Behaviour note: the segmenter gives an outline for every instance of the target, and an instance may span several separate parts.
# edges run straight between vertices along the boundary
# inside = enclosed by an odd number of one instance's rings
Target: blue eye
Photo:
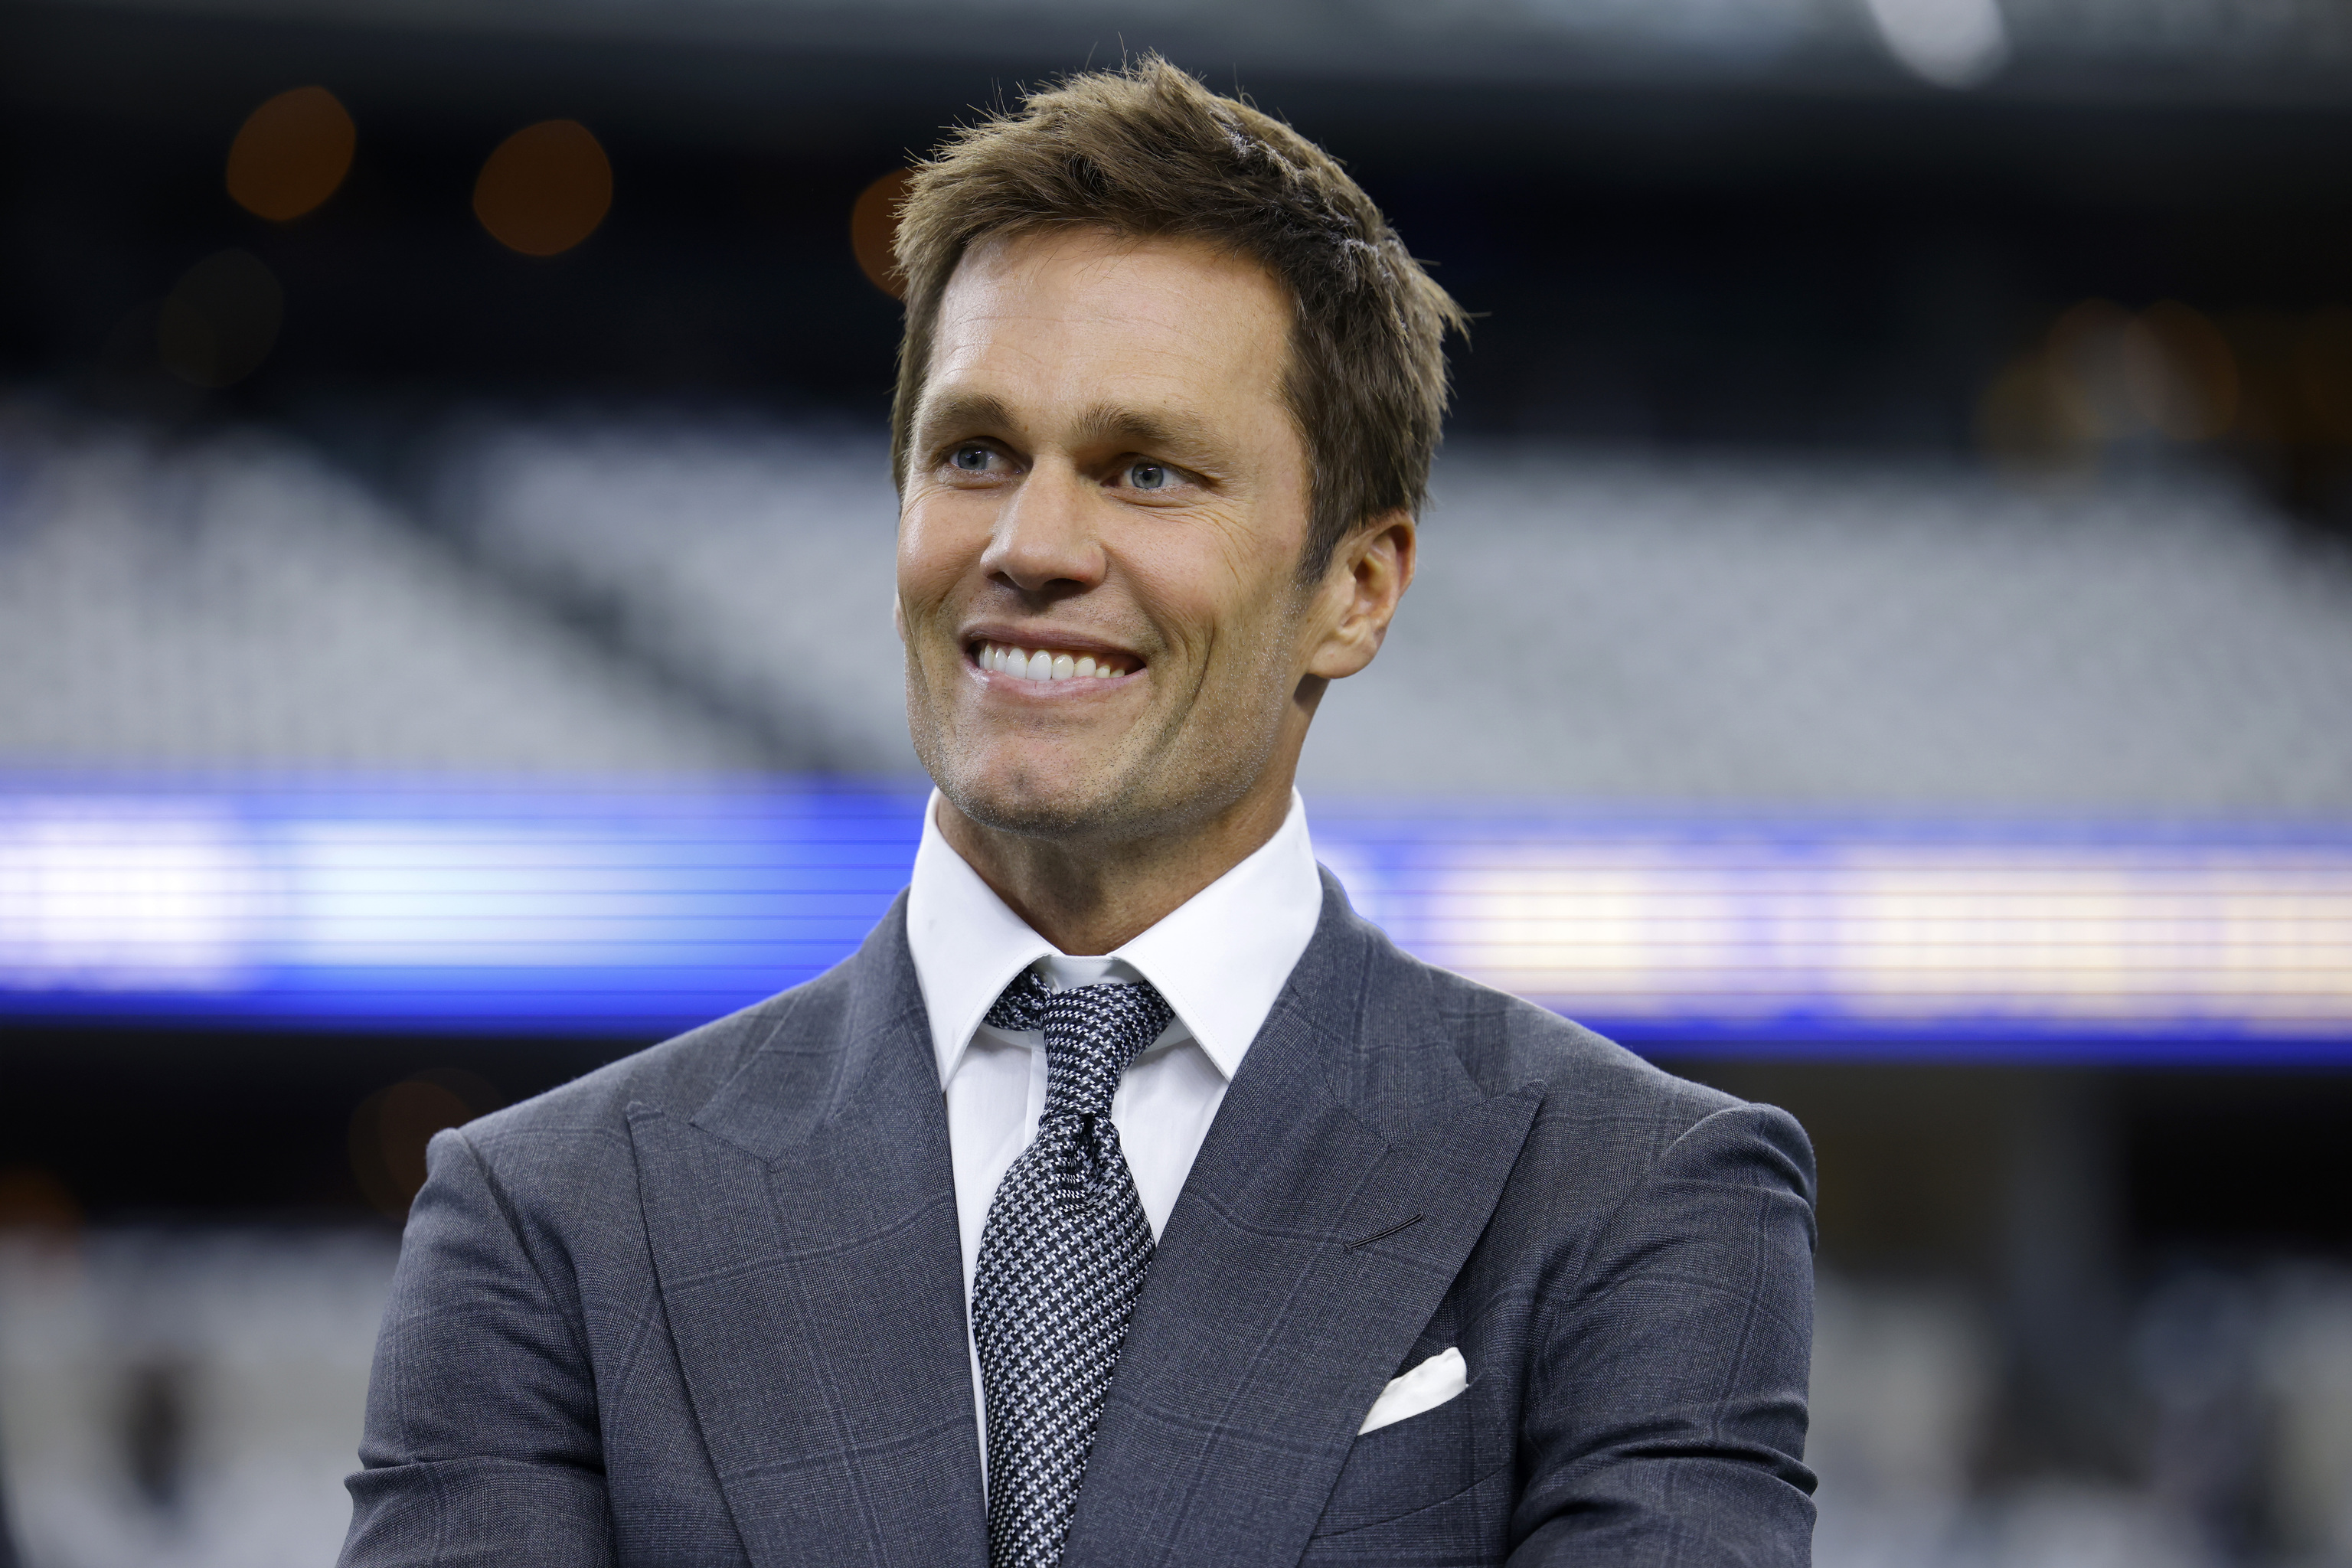
[[[1139,462],[1130,466],[1127,475],[1130,484],[1138,489],[1155,490],[1165,487],[1170,482],[1171,475],[1164,466],[1148,462]]]
[[[989,448],[977,446],[965,446],[956,449],[950,457],[951,465],[964,471],[977,473],[986,471],[992,455]]]

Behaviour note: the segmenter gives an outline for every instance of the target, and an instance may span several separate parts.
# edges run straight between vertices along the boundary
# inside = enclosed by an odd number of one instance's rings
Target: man
[[[1150,59],[1065,83],[954,139],[913,181],[897,240],[909,291],[893,443],[902,503],[897,606],[915,746],[937,785],[909,889],[854,957],[816,981],[436,1141],[380,1343],[346,1563],[777,1564],[1804,1563],[1812,1518],[1801,1447],[1811,1311],[1811,1154],[1793,1121],[1665,1076],[1570,1023],[1403,956],[1316,869],[1292,775],[1325,686],[1369,664],[1413,574],[1416,517],[1444,402],[1441,334],[1461,317],[1334,162],[1285,127]]]

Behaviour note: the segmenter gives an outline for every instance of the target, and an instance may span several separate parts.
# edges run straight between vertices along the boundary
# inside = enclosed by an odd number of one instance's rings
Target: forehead
[[[1204,408],[1279,400],[1287,355],[1290,305],[1285,289],[1256,261],[1194,240],[1132,237],[1093,229],[1066,228],[987,239],[966,253],[943,293],[934,331],[924,398],[926,407],[950,393],[981,390],[1030,404],[1097,404],[1106,398]]]

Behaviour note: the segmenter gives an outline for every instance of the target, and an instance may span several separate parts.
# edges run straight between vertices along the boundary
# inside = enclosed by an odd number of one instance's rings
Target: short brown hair
[[[913,173],[898,223],[894,248],[908,290],[893,418],[893,477],[904,488],[913,420],[924,386],[940,303],[955,268],[971,246],[985,237],[1065,226],[1102,227],[1132,237],[1200,239],[1253,258],[1287,289],[1295,306],[1285,393],[1310,460],[1312,513],[1301,572],[1319,575],[1338,544],[1372,516],[1422,507],[1448,395],[1443,335],[1467,323],[1463,311],[1411,256],[1373,203],[1328,154],[1280,121],[1205,86],[1153,54],[1119,70],[1080,73],[1025,96],[1019,110],[960,129]]]

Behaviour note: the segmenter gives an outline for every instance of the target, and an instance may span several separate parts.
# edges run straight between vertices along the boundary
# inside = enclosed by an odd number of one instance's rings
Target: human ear
[[[1309,653],[1304,673],[1328,679],[1344,679],[1366,668],[1377,654],[1402,597],[1412,580],[1416,564],[1417,529],[1412,515],[1401,509],[1371,519],[1338,549],[1317,595],[1323,627]]]

